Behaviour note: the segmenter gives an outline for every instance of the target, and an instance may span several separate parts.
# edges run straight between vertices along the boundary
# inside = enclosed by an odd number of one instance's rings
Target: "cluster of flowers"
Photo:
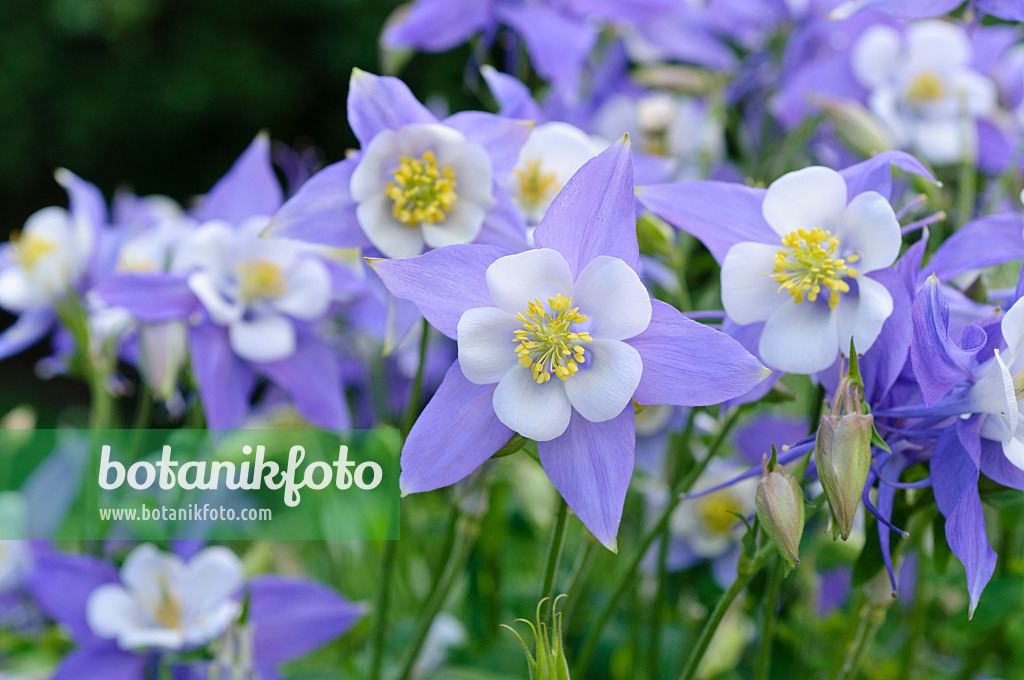
[[[480,70],[500,110],[439,115],[418,101],[400,79],[353,72],[347,118],[361,148],[319,170],[260,134],[224,177],[188,210],[164,198],[117,194],[109,208],[100,191],[65,169],[56,173],[71,206],[43,208],[0,252],[0,306],[19,317],[0,337],[0,356],[10,356],[50,335],[55,351],[40,370],[86,375],[102,393],[126,390],[120,367],[131,365],[172,415],[201,411],[209,428],[237,428],[284,407],[318,427],[339,428],[391,421],[418,401],[421,384],[434,393],[403,444],[402,493],[425,492],[461,482],[500,451],[532,441],[547,477],[594,537],[613,552],[635,466],[657,481],[669,431],[679,430],[684,409],[720,404],[729,409],[785,392],[777,383],[784,374],[809,375],[833,403],[815,437],[787,423],[757,427],[746,467],[716,463],[707,470],[709,493],[682,505],[671,529],[682,544],[673,564],[736,553],[730,510],[753,515],[756,494],[733,485],[763,475],[756,495],[759,520],[793,563],[804,518],[801,483],[787,474],[817,450],[807,477],[820,479],[837,536],[848,537],[861,504],[874,519],[894,590],[892,511],[898,491],[930,489],[951,549],[965,567],[972,614],[995,568],[978,483],[1024,490],[1024,281],[1003,288],[978,273],[1024,257],[1024,214],[1017,193],[1024,148],[1024,47],[1020,3],[980,0],[943,19],[960,1],[899,0],[680,3],[668,0],[567,0],[556,2],[417,0],[385,28],[388,49],[445,50],[472,38],[480,56],[501,45],[511,72],[523,48],[537,74],[552,84],[540,101],[516,78],[487,65]],[[211,548],[187,562],[139,547],[125,564],[118,587],[109,566],[66,556],[26,555],[0,588],[28,587],[45,611],[69,626],[82,647],[63,677],[85,678],[84,663],[123,657],[123,678],[137,677],[152,659],[138,649],[181,649],[206,644],[239,620],[243,592],[250,626],[283,646],[242,640],[268,668],[319,641],[337,635],[358,615],[345,603],[327,597],[330,625],[259,619],[292,584],[244,579],[227,551]],[[693,311],[685,266],[695,252],[692,235],[720,265],[721,311]],[[48,596],[54,567],[82,583]],[[774,444],[780,449],[771,466],[750,465]],[[936,177],[956,182],[956,208]],[[184,570],[209,570],[210,579],[182,576]],[[773,35],[788,36],[781,55]]]

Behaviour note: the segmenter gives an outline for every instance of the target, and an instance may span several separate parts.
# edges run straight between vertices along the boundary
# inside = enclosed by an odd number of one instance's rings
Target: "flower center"
[[[739,520],[732,512],[741,512],[741,507],[732,494],[724,491],[720,491],[699,499],[696,509],[697,513],[703,527],[711,534],[718,536],[729,534]]]
[[[11,235],[11,241],[14,247],[14,256],[19,265],[26,271],[31,272],[39,261],[56,249],[57,245],[54,241],[30,234],[24,236],[16,232]]]
[[[531,369],[534,380],[539,384],[549,381],[553,374],[563,381],[577,372],[586,359],[584,347],[580,343],[593,341],[588,332],[573,332],[574,324],[585,321],[587,317],[579,313],[579,309],[572,307],[572,298],[560,294],[548,300],[548,309],[544,307],[539,298],[530,303],[527,309],[515,317],[523,323],[523,328],[514,332],[514,341],[519,344],[516,349],[520,364]]]
[[[424,222],[436,223],[445,219],[457,199],[455,174],[451,167],[438,168],[434,153],[427,150],[419,160],[402,155],[399,167],[393,174],[394,180],[387,185],[386,194],[393,202],[392,212],[396,219],[413,228]]]
[[[558,191],[558,180],[555,172],[544,172],[541,161],[534,160],[527,163],[525,169],[515,168],[514,172],[518,181],[518,195],[522,204],[530,208],[538,208],[550,197]]]
[[[846,264],[858,261],[860,255],[852,255],[844,259],[832,257],[838,245],[838,238],[827,231],[815,226],[811,231],[801,229],[788,233],[781,242],[787,249],[777,251],[771,276],[780,286],[779,291],[786,290],[798,304],[805,299],[815,301],[823,286],[829,289],[829,305],[833,310],[837,305],[841,293],[849,292],[849,285],[843,278],[855,278],[858,272]]]
[[[177,598],[172,594],[165,583],[161,583],[161,594],[160,599],[156,604],[153,614],[155,622],[164,627],[170,629],[177,629],[181,627],[182,610],[181,605]]]
[[[942,80],[933,72],[927,71],[916,76],[911,82],[907,92],[907,98],[911,103],[920,104],[924,104],[934,102],[942,98],[946,94],[946,89]]]
[[[264,260],[255,260],[241,263],[237,267],[236,274],[239,285],[238,297],[242,300],[248,302],[258,299],[275,299],[285,294],[286,290],[284,273],[278,265]]]

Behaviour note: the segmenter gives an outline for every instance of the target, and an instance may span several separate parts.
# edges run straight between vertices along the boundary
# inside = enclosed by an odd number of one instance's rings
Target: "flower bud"
[[[755,500],[757,516],[762,526],[777,546],[790,568],[800,561],[798,553],[805,520],[803,493],[795,478],[786,472],[781,466],[773,465],[772,470],[765,462],[763,475],[758,483]]]
[[[859,103],[852,100],[823,98],[817,102],[826,118],[831,124],[839,138],[854,151],[866,155],[871,155],[898,147],[878,119]]]
[[[830,507],[833,524],[833,534],[838,533],[845,541],[851,532],[857,509],[860,503],[870,466],[873,425],[873,416],[869,414],[849,413],[845,415],[827,415],[822,417],[816,439],[815,452],[818,474]]]
[[[512,627],[502,624],[502,626],[515,634],[526,653],[530,672],[530,680],[569,680],[569,670],[562,639],[562,613],[557,611],[557,602],[566,595],[560,595],[551,605],[550,625],[542,615],[542,610],[550,598],[544,598],[538,605],[536,613],[536,624],[525,619],[517,619],[517,622],[525,623],[530,627],[534,640],[534,649],[532,653],[524,638]]]

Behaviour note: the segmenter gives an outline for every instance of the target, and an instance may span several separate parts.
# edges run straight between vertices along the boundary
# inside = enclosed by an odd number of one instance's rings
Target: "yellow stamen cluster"
[[[556,194],[559,188],[557,175],[553,172],[544,172],[541,161],[534,160],[527,163],[525,169],[516,168],[514,172],[518,182],[518,195],[522,204],[535,209],[539,207]]]
[[[54,241],[30,234],[22,235],[18,232],[13,232],[10,238],[13,248],[15,261],[26,271],[31,271],[39,261],[56,249],[57,245]]]
[[[858,255],[852,255],[844,259],[833,257],[839,240],[828,231],[816,226],[812,231],[801,229],[788,233],[781,242],[790,250],[782,249],[776,254],[771,278],[780,284],[779,291],[786,290],[798,304],[805,299],[815,301],[823,286],[829,289],[829,306],[833,309],[837,306],[841,293],[849,292],[849,285],[843,278],[855,278],[858,272],[847,265],[860,259]]]
[[[742,513],[742,506],[728,490],[722,490],[699,499],[697,504],[696,511],[703,527],[710,533],[714,535],[728,535],[739,520],[732,512]]]
[[[907,98],[911,103],[920,104],[932,103],[941,99],[946,95],[946,87],[942,80],[935,73],[926,71],[916,76],[911,82],[907,92]]]
[[[385,195],[393,201],[392,213],[396,219],[412,228],[425,222],[434,223],[442,221],[452,209],[457,198],[455,174],[451,167],[439,168],[434,153],[427,150],[419,160],[402,155],[399,167],[393,172],[394,181],[388,184]]]
[[[258,299],[268,300],[278,298],[285,294],[286,288],[284,273],[278,265],[264,260],[253,260],[240,263],[236,269],[237,280],[239,285],[238,296],[243,301],[252,301]]]
[[[587,317],[579,313],[578,307],[572,307],[572,299],[561,294],[548,299],[548,310],[544,307],[539,298],[530,303],[527,309],[515,317],[523,323],[523,328],[514,332],[514,340],[518,345],[516,349],[520,364],[531,369],[534,380],[539,384],[549,381],[553,374],[563,381],[575,374],[585,359],[584,347],[579,343],[592,341],[590,334],[584,331],[578,332],[573,330],[574,324],[586,321]]]
[[[153,615],[155,622],[164,627],[170,629],[179,629],[182,625],[182,608],[180,603],[176,597],[172,594],[165,583],[161,583],[160,590],[160,598],[155,604]]]

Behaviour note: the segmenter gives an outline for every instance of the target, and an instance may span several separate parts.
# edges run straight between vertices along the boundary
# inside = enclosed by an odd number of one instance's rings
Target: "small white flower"
[[[915,151],[935,164],[951,164],[976,154],[975,118],[991,115],[997,107],[997,92],[995,82],[971,69],[971,43],[963,29],[948,22],[931,20],[911,24],[903,37],[896,29],[881,25],[870,28],[858,41],[851,55],[853,71],[859,81],[870,90],[868,107],[887,126],[897,143]]]
[[[509,190],[529,224],[537,225],[543,217],[554,198],[571,177],[589,160],[609,145],[564,122],[549,122],[534,128],[520,152],[517,164],[510,179]]]
[[[726,313],[740,325],[766,322],[758,345],[761,358],[771,367],[788,372],[810,374],[828,368],[853,339],[859,353],[869,350],[893,310],[892,296],[883,284],[863,275],[892,265],[899,253],[902,233],[892,208],[884,197],[873,190],[857,195],[847,203],[847,183],[837,171],[822,167],[811,167],[784,175],[767,188],[762,207],[764,219],[780,238],[780,244],[745,242],[732,246],[722,265],[722,297]]]
[[[1001,331],[1007,347],[1004,351],[996,350],[994,358],[981,368],[978,380],[970,390],[974,411],[988,416],[983,420],[981,433],[984,438],[1001,442],[1004,454],[1013,465],[1024,470],[1024,418],[1021,411],[1024,400],[1024,299],[1017,301],[1005,314],[1001,323]]]
[[[711,493],[688,500],[675,510],[670,521],[670,530],[674,538],[685,540],[688,548],[697,556],[707,559],[713,559],[724,555],[737,545],[741,532],[736,529],[743,526],[741,522],[732,512],[746,517],[754,514],[754,501],[757,478],[750,478]],[[708,489],[728,482],[744,472],[745,468],[715,458],[710,462],[702,479],[701,488]]]
[[[313,247],[287,239],[258,236],[269,220],[259,216],[251,219],[236,229],[225,223],[213,221],[200,226],[178,251],[172,269],[179,272],[191,272],[188,277],[189,286],[203,304],[214,323],[228,327],[231,346],[240,357],[257,362],[272,362],[290,357],[295,351],[297,340],[294,320],[311,321],[320,319],[328,310],[332,297],[330,272]]]
[[[638,351],[624,341],[646,331],[652,316],[650,297],[636,273],[624,261],[608,256],[595,257],[573,280],[569,265],[560,253],[551,249],[538,249],[497,259],[487,270],[486,279],[493,307],[472,308],[463,313],[457,328],[459,362],[465,378],[476,384],[497,384],[492,403],[498,419],[513,430],[535,441],[551,441],[567,429],[573,409],[591,422],[603,422],[618,416],[631,401],[642,374],[642,361]]]
[[[439,124],[410,124],[395,130],[384,130],[375,136],[363,151],[359,164],[353,172],[349,188],[352,198],[358,203],[357,220],[370,242],[387,257],[398,258],[411,257],[422,253],[425,247],[435,248],[473,242],[482,228],[486,214],[494,205],[491,159],[482,145],[468,141],[458,130]]]
[[[100,585],[90,596],[87,605],[87,621],[97,636],[115,640],[123,650],[153,649],[177,651],[200,646],[220,636],[238,618],[241,608],[237,595],[244,582],[243,566],[236,555],[224,547],[213,547],[202,550],[186,564],[176,555],[159,551],[149,543],[134,549],[128,556],[120,572],[121,584]]]

